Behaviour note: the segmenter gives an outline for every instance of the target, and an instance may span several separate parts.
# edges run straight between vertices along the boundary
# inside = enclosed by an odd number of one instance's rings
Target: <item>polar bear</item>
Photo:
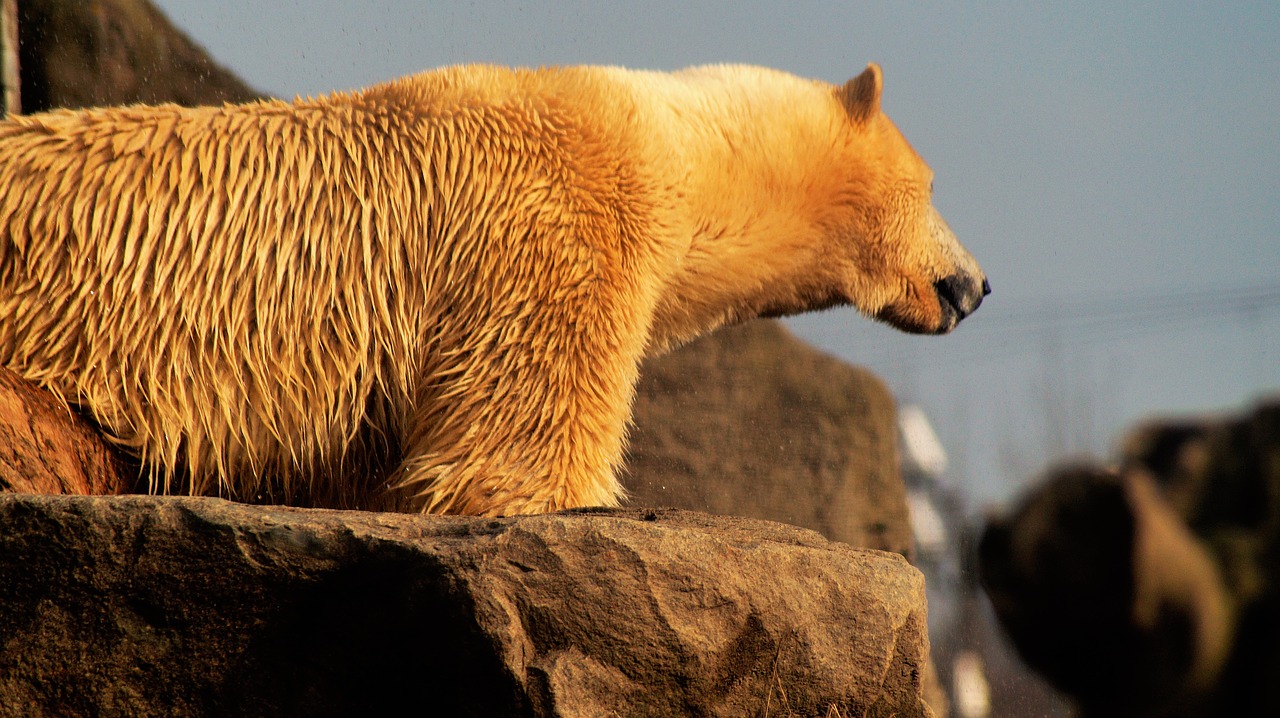
[[[317,98],[186,109],[170,105],[51,112],[0,122],[0,364],[64,397],[141,463],[153,491],[319,506],[500,515],[615,503],[633,390],[641,360],[725,324],[846,304],[910,333],[945,333],[976,308],[990,286],[931,204],[931,171],[881,110],[882,71],[873,65],[840,87],[751,66],[712,66],[665,73],[594,67],[519,69],[467,65],[422,73],[366,89]]]

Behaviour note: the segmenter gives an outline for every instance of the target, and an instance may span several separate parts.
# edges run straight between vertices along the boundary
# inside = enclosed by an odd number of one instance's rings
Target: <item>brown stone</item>
[[[680,508],[781,521],[816,530],[828,537],[854,545],[910,554],[912,541],[898,459],[895,400],[873,374],[824,354],[792,336],[779,322],[764,320],[722,330],[669,355],[646,362],[642,368],[625,483],[637,505]]]
[[[17,3],[22,109],[27,114],[62,107],[69,108],[120,104],[172,102],[185,105],[215,104],[256,99],[259,94],[209,58],[205,52],[178,29],[148,0],[21,0]]]
[[[923,577],[898,555],[855,549],[792,526],[667,510],[585,511],[498,520],[254,507],[212,499],[129,497],[98,498],[0,495],[0,713],[19,715],[310,715],[383,714],[584,716],[617,715],[929,716],[921,697],[921,674],[928,655]]]
[[[129,477],[136,473],[125,468],[99,432],[50,393],[0,367],[0,492],[97,495],[124,493],[131,484]]]
[[[1128,435],[1118,470],[1085,464],[1056,471],[1006,516],[991,520],[981,543],[981,574],[997,614],[1025,660],[1080,704],[1082,715],[1196,718],[1201,716],[1280,715],[1280,699],[1271,684],[1280,672],[1280,467],[1280,402],[1273,399],[1237,416],[1196,417],[1147,422]]]

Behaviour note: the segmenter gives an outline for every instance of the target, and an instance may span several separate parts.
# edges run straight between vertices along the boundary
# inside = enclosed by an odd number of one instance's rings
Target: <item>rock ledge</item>
[[[720,716],[931,716],[921,697],[921,674],[928,655],[923,577],[900,556],[833,543],[810,531],[774,523],[669,510],[589,510],[499,520],[259,507],[201,498],[0,495],[0,715],[337,715],[412,711],[432,715],[535,716],[678,715]]]

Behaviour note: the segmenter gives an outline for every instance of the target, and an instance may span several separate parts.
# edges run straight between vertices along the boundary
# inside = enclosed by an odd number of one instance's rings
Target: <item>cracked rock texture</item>
[[[0,495],[0,715],[310,715],[393,714],[504,716],[930,716],[921,696],[921,675],[928,656],[923,577],[899,555],[855,548],[788,525],[670,510],[598,510],[493,520],[246,506],[207,498]]]

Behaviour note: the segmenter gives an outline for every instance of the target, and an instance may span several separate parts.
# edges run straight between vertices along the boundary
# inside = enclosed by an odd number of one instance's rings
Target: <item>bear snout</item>
[[[973,312],[981,305],[983,298],[991,292],[990,283],[984,278],[979,278],[965,272],[959,272],[943,278],[934,283],[941,311],[941,320],[937,334],[945,333],[955,328],[958,323]]]

